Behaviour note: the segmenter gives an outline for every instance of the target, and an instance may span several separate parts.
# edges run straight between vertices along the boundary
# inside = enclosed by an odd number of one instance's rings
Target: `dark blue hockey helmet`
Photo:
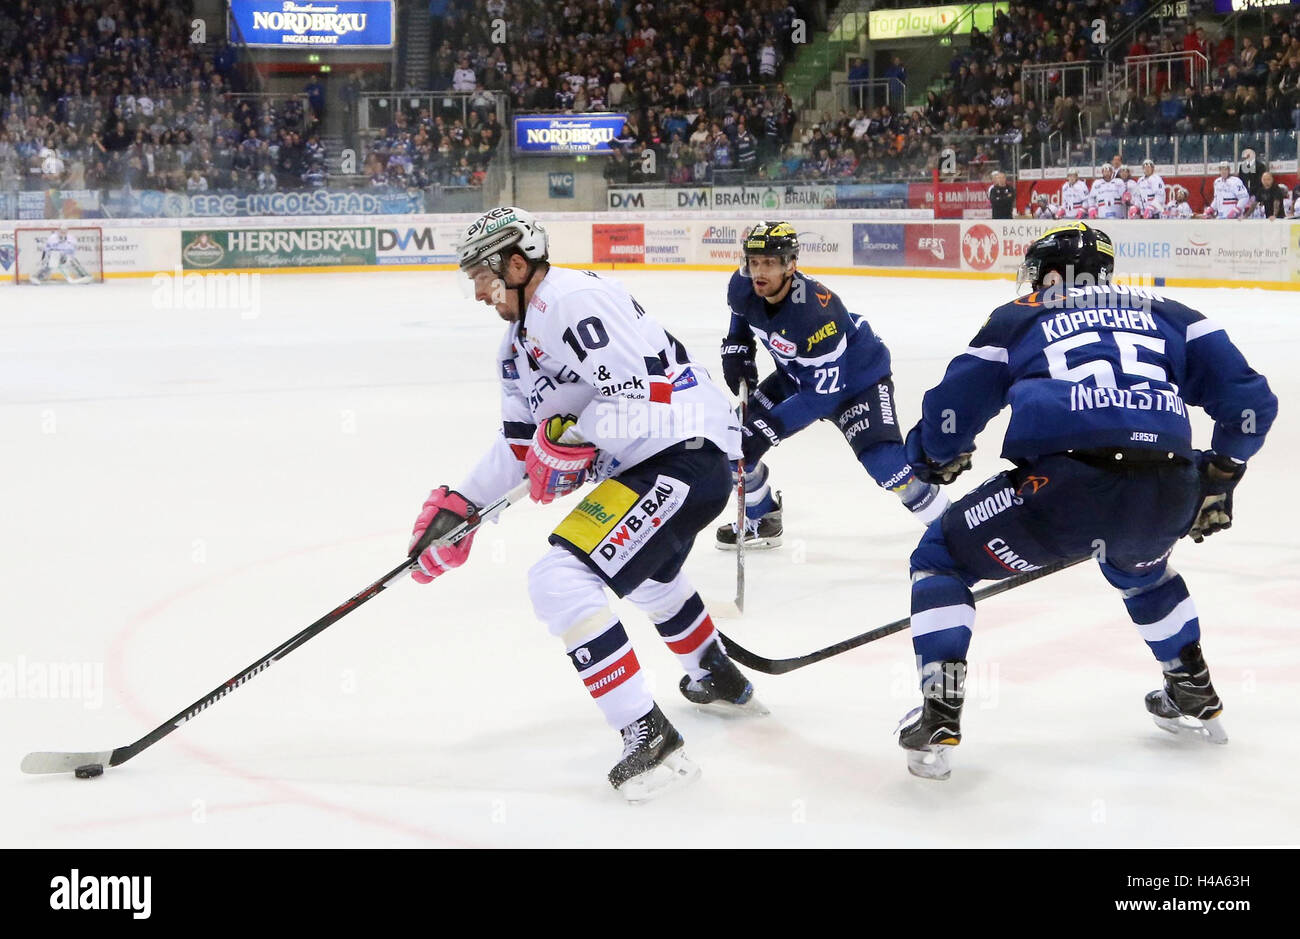
[[[1017,276],[1017,289],[1028,284],[1032,290],[1039,290],[1048,274],[1055,271],[1065,279],[1085,277],[1092,283],[1107,283],[1114,268],[1115,252],[1111,238],[1105,232],[1078,221],[1051,228],[1028,248]]]

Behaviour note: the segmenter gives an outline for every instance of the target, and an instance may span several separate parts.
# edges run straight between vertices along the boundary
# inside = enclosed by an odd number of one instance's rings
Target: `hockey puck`
[[[102,764],[98,763],[93,763],[80,766],[75,769],[74,773],[77,778],[87,779],[99,776],[103,774],[104,768]]]

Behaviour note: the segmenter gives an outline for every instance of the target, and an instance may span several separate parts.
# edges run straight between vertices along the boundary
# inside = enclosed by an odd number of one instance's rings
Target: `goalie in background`
[[[31,278],[31,282],[38,285],[47,283],[52,275],[60,273],[68,283],[81,284],[90,282],[93,278],[76,257],[77,245],[75,238],[71,235],[66,226],[62,226],[53,234],[48,237],[44,246],[39,270]]]

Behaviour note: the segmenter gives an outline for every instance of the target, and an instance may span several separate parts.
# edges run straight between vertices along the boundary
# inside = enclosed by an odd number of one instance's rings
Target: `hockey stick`
[[[747,650],[725,635],[720,634],[729,656],[740,664],[766,674],[779,675],[807,666],[909,628],[911,620],[909,616],[805,655],[781,659],[765,658]],[[1088,560],[1092,554],[1073,559],[1055,562],[1037,571],[1021,574],[998,582],[976,591],[972,598],[978,602]]]
[[[745,480],[746,466],[743,454],[738,461],[737,508],[737,540],[736,545],[737,567],[737,583],[735,603],[738,611],[743,614],[745,585],[744,548],[746,532],[746,495]],[[740,407],[740,416],[742,428],[747,418],[748,385],[742,378],[739,383]]]
[[[22,758],[21,769],[24,773],[41,774],[75,771],[77,776],[85,778],[101,775],[104,766],[118,766],[160,740],[268,668],[273,664],[414,570],[418,556],[435,542],[432,532],[426,531],[401,564],[263,657],[132,744],[103,752],[33,752]],[[436,542],[442,544],[453,544],[528,494],[529,483],[525,480],[495,502],[477,512]]]

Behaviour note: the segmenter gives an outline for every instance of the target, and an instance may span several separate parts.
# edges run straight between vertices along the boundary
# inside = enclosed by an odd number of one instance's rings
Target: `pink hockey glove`
[[[413,550],[422,535],[432,527],[436,537],[441,538],[478,510],[460,494],[443,485],[432,491],[415,523],[408,550]],[[447,571],[463,564],[467,560],[476,531],[472,531],[453,545],[441,545],[425,549],[419,556],[416,569],[411,572],[412,579],[422,584],[428,583]]]
[[[530,481],[530,497],[533,501],[545,504],[580,487],[586,480],[597,450],[589,444],[569,444],[560,442],[577,421],[555,416],[539,426],[525,458],[526,473]]]

